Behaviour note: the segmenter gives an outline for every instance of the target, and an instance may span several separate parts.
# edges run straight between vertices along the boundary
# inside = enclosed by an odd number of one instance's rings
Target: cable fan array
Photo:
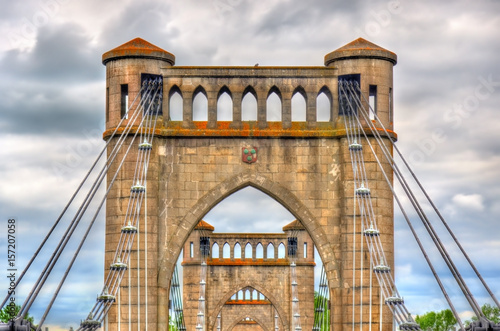
[[[76,211],[39,276],[32,287],[17,316],[12,327],[21,326],[25,324],[22,317],[29,311],[45,284],[48,277],[60,259],[61,255],[83,219],[90,219],[83,235],[67,266],[64,274],[56,288],[50,301],[36,329],[40,330],[80,252],[101,210],[123,164],[137,137],[144,141],[140,146],[134,181],[138,185],[132,188],[133,199],[129,206],[129,210],[115,258],[98,302],[80,328],[93,330],[99,327],[112,302],[129,259],[129,255],[135,233],[134,229],[139,221],[138,216],[145,191],[139,187],[144,186],[154,130],[160,109],[162,94],[162,77],[144,81],[138,94],[131,104],[126,114],[120,121],[108,139],[104,147],[38,248],[17,280],[15,287],[16,289],[69,209],[75,208]],[[105,193],[90,217],[86,212],[90,212],[90,207],[112,164],[118,160],[119,153],[130,135],[130,143],[120,161]],[[79,206],[70,208],[82,191],[83,185],[90,182],[90,187]],[[99,162],[109,148],[111,148],[105,163],[99,171],[97,168]],[[7,294],[0,307],[8,301],[11,294]],[[118,129],[122,130],[122,134],[116,140]],[[90,181],[91,174],[95,174],[95,179]],[[137,128],[133,133],[132,128]]]
[[[180,283],[178,273],[178,268],[176,264],[174,271],[171,283],[171,291],[170,295],[172,303],[170,307],[170,313],[169,315],[171,319],[171,323],[175,326],[177,331],[185,331],[186,329],[184,322],[183,310],[182,299],[182,295],[180,287]]]
[[[200,282],[198,306],[198,310],[196,322],[196,330],[206,330],[206,321],[205,317],[206,311],[206,290],[207,268],[207,259],[210,254],[210,239],[208,235],[208,231],[201,229],[200,232],[201,233],[200,240],[200,255],[201,259],[200,272]]]
[[[367,111],[360,99],[360,94],[364,99],[364,104],[370,104],[361,91],[358,83],[354,81],[339,81],[339,88],[341,104],[346,113],[346,129],[354,172],[364,174],[364,163],[362,157],[361,135],[363,136],[375,159],[410,229],[453,314],[462,330],[464,330],[464,326],[439,277],[395,190],[378,157],[361,123],[360,118],[364,120],[373,138],[377,143],[407,197],[448,268],[477,317],[477,321],[471,323],[470,330],[489,328],[500,331],[500,324],[496,325],[486,318],[438,235],[421,205],[397,164],[394,160],[391,152],[382,137],[381,130],[385,137],[392,141],[391,136],[372,108]],[[449,226],[405,159],[396,145],[392,145],[418,187],[457,246],[496,305],[500,308],[500,304],[461,245]],[[388,291],[388,286],[381,283],[383,289],[386,304],[391,308],[401,329],[411,329],[417,327],[409,314],[407,321],[401,321],[400,316],[403,312],[407,313],[406,308],[401,309],[397,307],[404,307],[395,287],[392,297]],[[379,233],[373,216],[363,216],[364,233],[370,248],[371,257],[382,258],[381,251],[373,252],[369,239],[378,237]],[[369,188],[364,186],[367,182],[363,181],[364,177],[357,177],[356,197],[360,196],[365,201],[369,202],[370,193]],[[379,264],[380,268],[377,277],[379,281],[392,280],[392,277],[380,277],[384,266]],[[358,204],[362,211],[371,209],[371,203],[365,204]],[[358,109],[360,116],[356,116]]]
[[[292,305],[292,326],[293,330],[302,330],[300,316],[300,307],[298,287],[297,276],[296,264],[297,258],[298,238],[297,236],[299,231],[297,227],[294,227],[291,232],[290,237],[288,237],[288,255],[290,262],[290,273]]]
[[[329,294],[328,281],[326,276],[326,272],[324,266],[322,267],[320,278],[318,295],[315,298],[314,303],[314,322],[313,326],[312,331],[330,331],[330,311],[328,306],[329,302]]]
[[[349,152],[353,171],[354,191],[354,198],[355,208],[354,215],[359,214],[361,227],[362,238],[360,240],[361,251],[362,251],[365,240],[373,266],[372,268],[380,286],[381,291],[386,303],[392,312],[396,321],[401,329],[416,330],[420,329],[418,325],[414,322],[397,290],[390,268],[386,263],[387,260],[385,255],[380,237],[380,232],[377,227],[376,217],[374,212],[368,178],[364,160],[363,149],[361,142],[361,132],[364,132],[360,123],[357,114],[358,105],[353,103],[359,99],[356,94],[346,92],[345,85],[351,82],[339,81],[339,89],[341,94],[340,101],[340,106],[343,111],[347,136]],[[355,268],[353,268],[353,326],[355,317]],[[360,290],[360,324],[362,324],[363,308],[363,288],[361,285]],[[353,241],[353,259],[355,259],[355,255],[356,238]],[[356,228],[354,227],[354,236],[356,236]],[[370,310],[372,305],[370,295]],[[361,283],[363,283],[362,275],[361,271]],[[353,223],[356,224],[356,218]]]
[[[160,77],[147,83],[150,88],[142,93],[143,97],[138,107],[130,122],[134,123],[134,116],[144,115],[126,151],[123,159],[110,184],[108,191],[111,187],[125,159],[132,147],[135,139],[139,134],[139,142],[132,186],[123,225],[120,232],[120,236],[114,256],[114,261],[110,266],[104,282],[104,286],[86,320],[82,321],[81,326],[76,330],[94,330],[98,328],[114,302],[118,292],[123,278],[130,262],[130,257],[135,238],[138,233],[141,212],[146,193],[146,180],[154,133],[161,104],[162,81]],[[116,144],[115,148],[119,145],[118,151],[122,146],[125,138]],[[125,133],[119,138],[126,137]]]

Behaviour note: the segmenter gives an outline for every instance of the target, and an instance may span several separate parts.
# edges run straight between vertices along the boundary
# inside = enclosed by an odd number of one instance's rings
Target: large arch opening
[[[219,325],[221,330],[231,330],[240,321],[247,317],[252,317],[252,319],[260,321],[260,324],[267,330],[275,330],[277,325],[280,330],[286,330],[286,307],[280,303],[277,299],[263,289],[254,284],[249,283],[233,288],[217,302],[213,314],[210,319],[215,322],[210,324],[207,330],[219,330]],[[267,316],[263,316],[259,314],[259,310],[270,310],[272,313]],[[221,320],[225,310],[227,315],[231,315],[224,321]],[[227,310],[233,310],[232,314],[227,314]]]

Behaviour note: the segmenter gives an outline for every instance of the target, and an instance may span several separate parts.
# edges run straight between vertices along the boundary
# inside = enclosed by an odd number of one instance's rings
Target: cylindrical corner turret
[[[368,102],[361,98],[366,110],[369,103],[386,128],[392,129],[393,123],[393,67],[397,62],[397,56],[396,54],[366,40],[362,38],[358,38],[350,43],[330,53],[325,56],[325,66],[330,67],[336,67],[339,79],[343,76],[352,75],[359,75],[359,81],[362,94],[365,96]]]
[[[288,238],[287,249],[287,254],[288,258],[297,260],[297,262],[314,262],[314,245],[312,244],[312,240],[309,234],[299,220],[294,220],[294,221],[284,226],[282,229],[286,234]]]
[[[147,74],[160,75],[162,67],[169,67],[175,65],[175,56],[168,52],[140,38],[136,38],[103,54],[102,58],[102,62],[106,67],[106,130],[115,127],[126,113],[130,105],[139,92],[141,87],[141,74]]]
[[[199,263],[209,256],[211,248],[210,237],[214,230],[214,227],[210,224],[202,220],[197,224],[185,244],[184,251],[183,261],[190,263]]]

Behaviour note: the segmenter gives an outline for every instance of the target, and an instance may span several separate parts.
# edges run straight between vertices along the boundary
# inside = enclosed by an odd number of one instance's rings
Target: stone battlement
[[[334,137],[345,135],[339,103],[338,79],[347,75],[357,75],[363,77],[359,80],[361,91],[366,97],[374,96],[374,107],[386,128],[392,129],[392,67],[396,62],[395,54],[361,38],[326,55],[325,66],[191,66],[175,66],[175,57],[170,53],[141,39],[137,38],[104,54],[103,60],[108,72],[106,99],[106,128],[105,137],[109,135],[124,115],[128,104],[140,91],[142,74],[155,75],[163,79],[161,119],[157,125],[159,135],[170,136],[309,137]],[[219,102],[222,95],[229,96],[231,111],[222,111]],[[293,107],[292,99],[298,96],[306,107]],[[280,100],[269,108],[269,102],[271,96]],[[200,107],[195,101],[200,95],[203,100]],[[247,102],[254,105],[245,107],[245,98],[253,99]]]

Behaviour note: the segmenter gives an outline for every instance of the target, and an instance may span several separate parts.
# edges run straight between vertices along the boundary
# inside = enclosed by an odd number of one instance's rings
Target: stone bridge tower
[[[331,301],[331,326],[336,330],[352,330],[353,315],[355,324],[363,323],[366,331],[370,320],[372,328],[392,330],[392,318],[386,306],[379,310],[380,292],[378,287],[368,290],[369,261],[353,264],[353,242],[358,252],[361,248],[353,239],[353,177],[342,114],[339,110],[338,76],[353,75],[358,77],[363,95],[374,94],[376,110],[386,128],[392,129],[392,116],[393,67],[396,63],[396,54],[360,38],[326,55],[325,66],[309,67],[211,67],[175,66],[174,55],[141,39],[137,38],[103,54],[103,63],[106,67],[106,139],[117,126],[127,107],[127,102],[137,97],[141,84],[141,73],[163,76],[163,93],[162,114],[156,126],[147,181],[147,198],[128,272],[122,282],[120,294],[108,315],[106,327],[111,330],[134,328],[168,331],[168,313],[169,291],[173,269],[182,249],[205,214],[224,198],[245,187],[251,186],[267,194],[288,209],[302,225],[316,247],[326,269]],[[112,262],[127,206],[136,156],[132,151],[114,184],[107,201],[105,260],[106,271]],[[393,199],[373,158],[366,150],[364,157],[372,190],[371,194],[388,264],[393,267]],[[363,309],[361,313],[359,304],[352,305],[352,269],[364,274]],[[329,115],[326,121],[317,121],[316,99],[321,92],[329,98]],[[218,98],[226,92],[232,100],[231,117],[222,121],[218,113]],[[278,120],[270,121],[266,99],[274,92],[282,102]],[[306,104],[305,116],[301,117],[294,113],[291,100],[299,92]],[[246,114],[241,102],[249,94],[256,100],[256,114]],[[200,94],[207,98],[207,107],[194,117],[193,100]],[[176,114],[170,103],[175,95],[182,97],[182,110]],[[376,303],[373,310],[365,309],[368,302]],[[290,330],[291,326],[283,324],[283,329]]]
[[[229,331],[243,320],[250,319],[260,326],[262,330],[274,331],[276,324],[281,331],[292,324],[292,299],[298,299],[300,303],[300,321],[303,330],[312,330],[314,318],[314,252],[312,239],[300,222],[294,221],[283,228],[284,233],[254,233],[250,234],[236,233],[214,233],[214,227],[201,220],[185,243],[183,253],[183,299],[186,330],[195,330],[199,299],[201,266],[200,241],[202,237],[209,238],[211,253],[206,261],[207,269],[205,283],[206,292],[205,299],[208,330],[216,330]],[[293,260],[289,257],[288,238],[297,238],[296,250]],[[297,279],[291,280],[291,261],[296,269]],[[297,297],[292,296],[292,286],[298,286]],[[255,294],[250,298],[240,294],[250,294]]]

